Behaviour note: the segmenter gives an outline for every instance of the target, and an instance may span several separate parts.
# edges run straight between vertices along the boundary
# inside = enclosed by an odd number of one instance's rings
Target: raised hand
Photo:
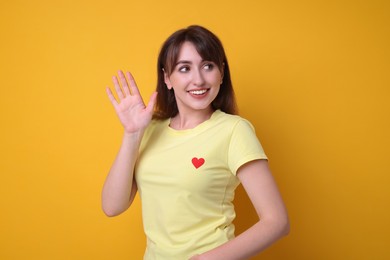
[[[136,133],[144,130],[150,122],[153,114],[153,110],[156,100],[157,93],[155,92],[153,93],[147,106],[146,107],[144,103],[134,79],[130,72],[126,72],[127,79],[122,71],[118,71],[119,81],[117,76],[113,76],[113,81],[116,92],[119,100],[117,101],[109,87],[106,89],[108,97],[113,105],[117,115],[124,128],[125,132],[129,134]]]

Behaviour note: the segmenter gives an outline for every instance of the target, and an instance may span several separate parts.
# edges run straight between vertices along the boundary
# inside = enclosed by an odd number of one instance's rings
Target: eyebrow
[[[179,61],[175,63],[175,67],[180,64],[191,64],[194,62],[187,60],[179,60]],[[210,61],[204,60],[202,59],[201,63],[205,62],[209,62]]]
[[[181,60],[177,62],[176,62],[175,66],[179,65],[180,64],[192,64],[192,62],[187,60]]]

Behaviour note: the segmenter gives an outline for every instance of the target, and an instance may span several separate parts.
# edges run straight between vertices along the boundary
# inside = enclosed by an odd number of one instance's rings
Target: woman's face
[[[173,89],[178,107],[179,113],[197,112],[203,110],[207,112],[211,110],[211,103],[216,97],[219,91],[223,76],[217,65],[213,62],[203,60],[197,51],[194,45],[190,42],[184,42],[181,48],[177,62],[174,67],[170,76],[164,73],[166,86],[167,85],[168,89]]]

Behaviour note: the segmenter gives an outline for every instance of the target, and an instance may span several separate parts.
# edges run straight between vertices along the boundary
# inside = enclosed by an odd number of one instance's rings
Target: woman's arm
[[[121,146],[104,184],[102,194],[102,208],[105,214],[110,217],[118,215],[128,209],[132,202],[137,191],[137,187],[134,178],[134,171],[133,171],[137,157],[140,139],[137,135],[129,135],[125,134]]]
[[[247,230],[232,240],[216,248],[201,255],[195,257],[192,259],[247,259],[259,253],[279,239],[289,233],[289,222],[287,212],[275,182],[269,169],[267,160],[254,160],[240,167],[237,174],[255,209],[260,220]]]
[[[107,94],[115,110],[118,117],[124,128],[124,135],[120,149],[107,177],[103,187],[102,196],[102,206],[103,210],[107,216],[115,216],[125,211],[131,204],[137,191],[137,187],[134,178],[134,167],[137,159],[139,147],[145,130],[151,120],[156,97],[156,93],[153,94],[148,105],[145,106],[134,79],[131,74],[127,71],[127,77],[129,81],[130,87],[128,85],[127,80],[122,71],[119,71],[119,77],[122,87],[121,89],[117,76],[113,77],[113,82],[119,101],[116,100],[109,88],[107,88]]]

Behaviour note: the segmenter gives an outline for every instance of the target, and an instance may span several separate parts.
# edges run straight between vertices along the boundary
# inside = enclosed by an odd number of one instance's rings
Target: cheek
[[[217,97],[220,91],[220,85],[218,84],[214,86],[210,91],[212,93],[210,93],[212,97],[213,100]]]
[[[221,74],[220,73],[216,73],[216,74],[210,76],[209,81],[211,83],[214,85],[220,85],[222,80]]]
[[[185,84],[189,81],[188,77],[181,75],[183,76],[171,76],[170,81],[172,85],[173,86],[177,86]]]

